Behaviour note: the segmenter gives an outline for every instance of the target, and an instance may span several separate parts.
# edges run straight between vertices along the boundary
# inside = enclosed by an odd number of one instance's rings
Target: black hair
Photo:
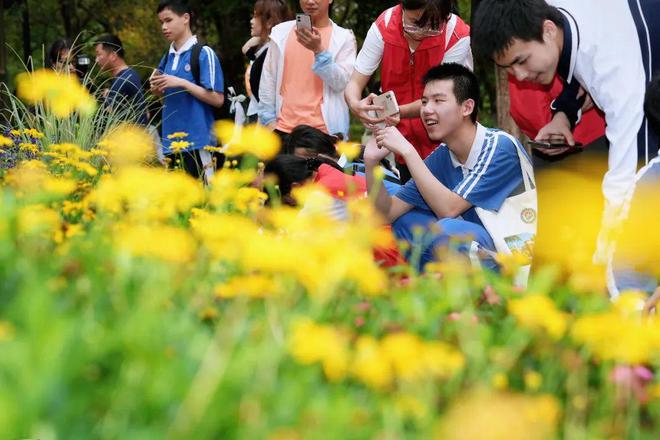
[[[278,184],[281,197],[288,196],[291,192],[294,185],[302,183],[309,179],[320,166],[325,164],[343,172],[343,170],[336,162],[322,157],[304,158],[288,154],[282,154],[277,156],[265,165],[265,174],[274,174],[277,178]]]
[[[660,134],[660,76],[656,76],[647,86],[644,103],[644,110],[650,126],[659,136]]]
[[[71,51],[73,46],[71,40],[67,39],[59,39],[54,41],[50,47],[48,53],[48,62],[50,67],[54,67],[60,61],[60,55],[63,50],[67,50]]]
[[[188,2],[184,0],[161,0],[158,5],[157,9],[157,13],[159,13],[166,9],[170,9],[174,14],[181,16],[187,13],[192,17],[192,9]]]
[[[478,80],[476,76],[471,70],[464,66],[456,63],[446,63],[431,68],[422,79],[424,86],[433,81],[444,80],[453,80],[453,92],[458,103],[462,103],[469,99],[474,100],[474,109],[470,116],[472,122],[476,123],[478,114],[478,108],[480,104],[480,92]]]
[[[115,52],[122,60],[125,56],[125,51],[122,43],[119,37],[115,35],[109,34],[103,34],[96,39],[95,42],[96,45],[102,45],[103,49],[107,51]]]
[[[478,57],[490,58],[503,54],[511,45],[514,38],[525,42],[534,41],[543,42],[543,24],[545,20],[552,20],[559,28],[563,28],[563,17],[560,11],[543,0],[482,0],[475,12],[471,27],[471,37],[473,50]]]
[[[437,31],[449,17],[452,11],[453,5],[453,0],[402,0],[401,4],[404,10],[417,10],[424,9],[422,14],[415,24],[420,27],[424,28],[427,27]]]
[[[335,145],[337,138],[327,134],[316,128],[306,125],[299,125],[292,131],[286,144],[283,152],[287,154],[294,154],[296,148],[303,148],[311,150],[318,154],[336,158],[338,157]]]

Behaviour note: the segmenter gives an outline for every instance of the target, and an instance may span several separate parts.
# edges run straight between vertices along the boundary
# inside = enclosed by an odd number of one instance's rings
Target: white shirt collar
[[[461,164],[451,150],[449,150],[450,159],[454,168],[460,167],[467,170],[472,170],[476,165],[480,154],[483,148],[486,132],[486,128],[477,122],[477,128],[475,138],[472,145],[467,159],[465,164]]]
[[[190,49],[194,45],[198,43],[197,37],[194,35],[188,39],[179,49],[180,50],[176,50],[173,43],[170,46],[169,53],[171,54],[180,55],[184,52]]]

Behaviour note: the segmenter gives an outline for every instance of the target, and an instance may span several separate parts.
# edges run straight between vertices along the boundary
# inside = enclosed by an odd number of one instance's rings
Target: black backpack
[[[231,106],[230,96],[228,93],[229,88],[225,82],[223,92],[225,97],[223,105],[220,107],[212,107],[215,120],[224,120],[226,119],[233,120],[234,118],[230,110]],[[200,75],[200,58],[201,52],[204,46],[203,44],[195,44],[192,48],[190,66],[193,77],[196,84],[201,86]]]

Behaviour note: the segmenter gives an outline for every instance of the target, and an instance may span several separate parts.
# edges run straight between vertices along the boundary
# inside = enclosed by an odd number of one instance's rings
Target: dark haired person
[[[400,108],[400,117],[392,121],[425,159],[437,146],[428,136],[419,116],[421,95],[423,90],[421,78],[430,68],[442,63],[457,63],[472,68],[472,56],[470,46],[470,28],[457,16],[451,13],[452,0],[404,0],[398,5],[384,11],[372,25],[358,56],[350,82],[345,91],[345,98],[352,112],[369,128],[382,121],[373,116],[373,93],[362,100],[362,92],[380,66],[382,92],[394,91]],[[398,158],[402,180],[406,181],[409,177],[401,158]]]
[[[243,54],[250,60],[250,64],[246,73],[246,87],[249,92],[250,102],[246,113],[249,122],[257,122],[258,118],[259,90],[261,75],[268,48],[269,35],[273,27],[280,23],[291,19],[291,13],[286,2],[279,0],[259,0],[255,2],[253,16],[250,22],[251,26],[251,37],[244,45],[242,49]]]
[[[208,182],[213,173],[213,160],[211,154],[203,148],[216,145],[216,140],[212,134],[214,119],[213,107],[221,107],[224,102],[224,80],[219,58],[209,46],[202,46],[199,57],[199,84],[197,83],[192,70],[192,61],[193,50],[198,44],[197,38],[191,31],[192,10],[186,1],[165,0],[160,2],[157,11],[164,37],[171,42],[169,50],[150,79],[151,92],[164,97],[164,105],[162,115],[162,136],[163,152],[171,167],[181,167],[193,177],[198,178],[203,175]],[[171,148],[172,142],[188,142],[190,146],[179,152],[175,151]],[[179,133],[188,133],[185,138],[178,138]],[[178,163],[182,157],[183,163]]]
[[[648,126],[643,109],[645,88],[655,72],[660,61],[660,0],[613,0],[606,2],[595,0],[482,0],[477,8],[473,22],[473,47],[478,54],[490,57],[521,81],[549,84],[557,73],[564,82],[563,92],[553,103],[553,120],[539,132],[537,139],[565,139],[570,145],[574,143],[572,132],[585,100],[592,99],[594,104],[604,112],[607,126],[606,135],[610,144],[608,172],[604,175],[603,188],[606,203],[597,260],[604,261],[608,251],[606,236],[625,215],[624,200],[633,188],[638,161],[648,163],[658,152],[657,134]]]
[[[528,253],[536,231],[537,206],[533,172],[529,158],[524,149],[514,137],[500,130],[485,128],[476,121],[480,100],[479,85],[476,77],[467,67],[451,63],[432,68],[423,78],[424,87],[420,117],[430,138],[440,145],[424,160],[416,149],[395,126],[377,130],[376,141],[367,145],[365,156],[368,189],[377,191],[374,198],[377,208],[392,225],[396,236],[413,244],[418,238],[414,231],[421,227],[425,233],[419,265],[421,269],[430,261],[434,260],[437,248],[448,244],[452,238],[472,237],[460,245],[459,250],[474,256],[478,254],[508,253],[514,251]],[[389,196],[382,186],[375,186],[374,167],[389,152],[396,153],[404,159],[412,177],[394,196]],[[495,269],[496,265],[491,257],[483,260],[485,266]],[[519,283],[525,283],[524,274]]]
[[[58,39],[53,42],[50,47],[48,53],[48,66],[52,69],[59,72],[67,71],[70,73],[75,73],[75,63],[71,58],[73,54],[72,51],[72,42],[68,39]]]
[[[660,298],[660,289],[658,285],[660,261],[660,253],[657,248],[660,238],[656,224],[657,210],[660,205],[660,157],[657,157],[637,173],[635,191],[630,203],[629,217],[624,223],[608,273],[608,287],[612,298],[618,297],[620,293],[629,290],[644,292],[650,295],[645,307],[648,312],[655,307]],[[644,106],[646,116],[652,129],[660,133],[660,77],[656,77],[648,86]]]
[[[330,19],[329,11],[333,0],[299,0],[301,11],[310,16],[312,29],[297,29],[296,20],[283,22],[272,29],[259,89],[259,122],[273,129],[285,142],[292,130],[298,125],[306,124],[332,135],[340,134],[347,140],[349,132],[349,112],[343,93],[352,73],[356,52],[356,41],[352,31],[339,26]]]
[[[336,148],[337,138],[327,134],[316,128],[304,124],[296,127],[291,132],[287,142],[282,149],[285,154],[291,154],[302,157],[311,157],[322,156],[337,161],[339,158]]]
[[[97,38],[95,44],[96,62],[102,71],[109,73],[113,79],[111,86],[104,93],[105,98],[104,105],[109,111],[118,110],[124,111],[128,107],[136,117],[135,121],[143,125],[147,124],[146,105],[142,88],[142,82],[138,73],[125,62],[125,50],[118,36],[107,34]]]

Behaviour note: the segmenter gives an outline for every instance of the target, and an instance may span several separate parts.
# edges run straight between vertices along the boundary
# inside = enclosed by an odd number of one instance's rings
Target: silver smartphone
[[[310,31],[312,30],[312,23],[311,18],[309,15],[301,13],[297,13],[299,14],[296,14],[296,25],[298,30],[306,29]]]
[[[378,96],[373,99],[373,105],[375,105],[384,108],[380,111],[375,111],[375,117],[379,118],[383,118],[395,115],[400,111],[398,103],[395,95],[393,91],[388,91]],[[386,124],[383,122],[376,125],[380,128],[385,128]]]

